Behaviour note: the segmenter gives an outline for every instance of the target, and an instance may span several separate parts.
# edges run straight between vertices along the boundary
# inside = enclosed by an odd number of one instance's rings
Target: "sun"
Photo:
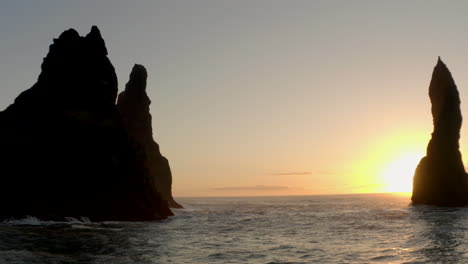
[[[369,141],[368,145],[363,148],[361,157],[354,161],[352,169],[354,192],[378,193],[387,192],[408,193],[412,192],[412,185],[414,173],[417,166],[422,157],[425,156],[426,146],[430,136],[421,131],[396,130],[398,131],[389,131],[387,135],[379,135]]]
[[[385,182],[385,192],[411,192],[412,190],[413,175],[418,164],[423,155],[417,152],[407,152],[398,157],[389,163],[389,165],[383,169],[381,176]]]

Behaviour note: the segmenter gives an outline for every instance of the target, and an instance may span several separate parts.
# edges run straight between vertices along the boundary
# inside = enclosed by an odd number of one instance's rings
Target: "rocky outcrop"
[[[107,50],[98,28],[94,26],[89,34],[83,37],[72,29],[65,31],[55,40],[41,66],[42,71],[36,83],[17,97],[14,103],[0,114],[0,218],[32,215],[48,219],[54,219],[66,216],[85,216],[95,221],[110,220],[151,220],[164,218],[172,214],[164,200],[151,183],[152,179],[146,171],[120,114],[115,103],[117,94],[117,79],[114,68],[107,56]]]
[[[414,176],[412,202],[415,204],[428,204],[446,206],[459,206],[468,204],[468,175],[466,174],[459,149],[460,130],[462,122],[459,94],[457,88],[450,72],[446,66],[439,58],[432,75],[432,79],[429,88],[429,94],[432,106],[432,111],[434,130],[430,141],[427,147],[427,154],[420,162],[417,168]]]
[[[151,102],[146,92],[147,72],[145,68],[141,65],[135,65],[132,70],[129,81],[126,85],[125,90],[118,95],[117,106],[122,116],[128,132],[134,144],[134,148],[138,150],[137,157],[144,162],[144,167],[150,176],[150,181],[162,196],[162,198],[168,201],[170,207],[177,208],[183,208],[173,199],[171,190],[172,186],[172,176],[168,160],[161,155],[159,145],[153,140],[152,118],[150,111],[150,106]]]

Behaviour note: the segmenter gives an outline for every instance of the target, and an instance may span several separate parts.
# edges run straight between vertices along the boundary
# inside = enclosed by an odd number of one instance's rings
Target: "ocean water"
[[[187,209],[175,211],[176,215],[164,221],[127,223],[123,222],[92,223],[84,219],[70,219],[66,222],[45,222],[32,218],[0,222],[0,263],[207,263],[401,263],[468,263],[468,208],[443,208],[427,206],[409,206],[409,197],[393,194],[367,194],[361,195],[267,197],[219,198],[182,198],[178,199]]]

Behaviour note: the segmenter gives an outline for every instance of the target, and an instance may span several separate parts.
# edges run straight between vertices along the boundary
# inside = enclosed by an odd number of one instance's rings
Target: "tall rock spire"
[[[434,128],[431,139],[427,147],[427,154],[420,162],[414,175],[412,200],[414,204],[429,204],[447,206],[455,206],[468,204],[468,175],[466,174],[459,149],[459,142],[462,119],[459,94],[455,83],[449,70],[439,57],[437,64],[434,69],[429,89],[429,94],[432,106],[431,109]]]
[[[146,92],[147,76],[147,72],[144,66],[136,64],[133,68],[128,82],[123,92],[119,94],[118,99],[117,106],[122,116],[129,135],[136,146],[134,147],[142,152],[139,155],[148,171],[150,177],[149,182],[154,185],[162,196],[168,203],[170,207],[177,208],[183,207],[175,201],[172,196],[172,175],[168,161],[160,152],[159,145],[153,140],[152,118],[150,111],[150,106],[151,102]]]

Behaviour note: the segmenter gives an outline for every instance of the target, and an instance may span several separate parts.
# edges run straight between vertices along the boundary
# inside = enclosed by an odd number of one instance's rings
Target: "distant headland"
[[[68,217],[86,217],[93,221],[115,220],[136,221],[161,219],[173,215],[169,207],[181,207],[171,196],[172,177],[168,160],[160,154],[159,146],[153,139],[151,120],[149,109],[150,101],[146,93],[146,69],[140,65],[135,65],[125,90],[119,96],[116,104],[118,90],[116,73],[107,55],[107,48],[98,28],[94,25],[88,35],[82,37],[73,29],[66,30],[50,46],[49,53],[44,59],[38,80],[31,88],[20,94],[10,106],[0,113],[0,218],[17,218],[29,215],[52,220]]]
[[[432,112],[434,128],[431,139],[427,147],[427,152],[426,156],[422,158],[416,169],[413,182],[413,189],[412,200],[413,204],[426,204],[444,206],[459,206],[468,205],[468,176],[464,168],[459,147],[460,130],[462,123],[459,94],[455,83],[450,72],[445,64],[439,58],[433,72],[429,88],[429,94],[432,106],[431,110]]]

